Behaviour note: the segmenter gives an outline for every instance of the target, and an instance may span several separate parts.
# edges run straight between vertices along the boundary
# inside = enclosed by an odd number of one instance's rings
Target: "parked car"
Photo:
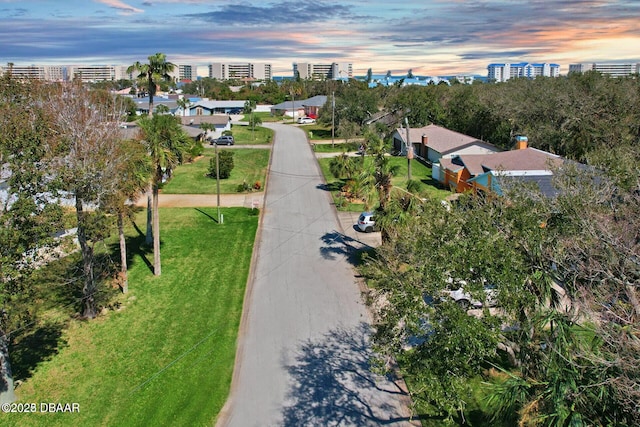
[[[222,145],[234,145],[234,137],[230,135],[223,135],[216,139],[212,140],[211,144]]]
[[[375,218],[373,212],[363,212],[359,217],[356,225],[360,231],[368,233],[374,231],[375,225]]]
[[[306,116],[304,117],[302,117],[298,118],[297,123],[300,124],[311,124],[316,122],[316,120],[310,117]]]
[[[484,285],[484,301],[473,298],[471,294],[465,291],[464,286],[467,282],[461,281],[457,283],[460,285],[457,289],[443,291],[443,295],[452,299],[464,309],[466,310],[472,308],[481,308],[486,305],[488,307],[495,307],[497,304],[497,291],[494,286],[488,285]]]

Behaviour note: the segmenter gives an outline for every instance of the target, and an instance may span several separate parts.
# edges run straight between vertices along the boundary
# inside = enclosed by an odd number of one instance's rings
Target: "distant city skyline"
[[[0,0],[0,61],[22,65],[39,64],[129,64],[161,51],[174,63],[199,65],[199,75],[205,75],[206,65],[212,63],[266,62],[273,65],[273,76],[291,76],[293,63],[353,63],[353,75],[364,75],[370,67],[375,74],[387,73],[402,74],[411,69],[415,75],[487,74],[487,64],[498,62],[543,62],[560,64],[562,74],[566,74],[571,63],[600,62],[640,62],[640,2],[633,0],[480,1],[436,0],[409,0],[392,5],[382,0],[302,1],[247,1],[240,3],[223,0],[66,0],[58,2],[49,0]]]

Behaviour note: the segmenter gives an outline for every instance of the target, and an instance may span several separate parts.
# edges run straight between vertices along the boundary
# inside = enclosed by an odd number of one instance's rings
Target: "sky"
[[[44,64],[130,65],[136,61],[144,62],[149,55],[162,51],[172,63],[204,65],[214,62],[252,62],[272,64],[274,76],[291,76],[293,62],[329,63],[352,62],[355,75],[364,75],[370,67],[375,74],[412,72],[417,75],[487,74],[487,64],[498,62],[544,62],[560,64],[561,74],[566,74],[570,63],[589,62],[640,62],[640,0],[479,0],[475,1],[453,0],[235,0],[0,0],[0,64],[11,62],[17,65]],[[205,67],[199,67],[199,74],[203,74]]]

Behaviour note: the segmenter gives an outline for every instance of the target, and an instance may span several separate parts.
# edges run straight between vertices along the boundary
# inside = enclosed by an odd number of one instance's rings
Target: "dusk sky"
[[[487,74],[486,65],[493,62],[548,62],[560,64],[562,74],[566,74],[569,63],[588,62],[640,62],[640,0],[604,0],[512,1],[488,0],[474,1],[452,0],[294,0],[260,1],[180,0],[0,0],[0,63],[12,62],[18,65],[43,64],[130,64],[157,52],[166,53],[170,62],[203,65],[213,62],[267,62],[273,65],[274,75],[290,76],[293,62],[329,63],[334,62],[352,62],[355,75],[364,75],[369,67],[376,73],[405,73],[410,69],[417,75]]]

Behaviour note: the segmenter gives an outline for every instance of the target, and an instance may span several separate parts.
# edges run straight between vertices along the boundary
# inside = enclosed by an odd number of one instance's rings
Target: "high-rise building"
[[[92,82],[109,80],[114,81],[124,79],[131,79],[130,73],[127,73],[127,66],[121,65],[71,65],[67,67],[68,79],[79,79],[83,82]]]
[[[640,73],[640,63],[617,63],[619,64],[611,63],[581,63],[577,64],[569,64],[569,72],[575,72],[582,73],[592,70],[615,77],[621,77],[633,74]]]
[[[58,65],[29,65],[27,66],[10,64],[6,66],[0,66],[0,74],[4,74],[10,71],[12,75],[17,78],[22,78],[37,79],[51,81],[63,81],[68,78],[66,67]]]
[[[209,77],[221,80],[238,79],[271,80],[272,76],[272,68],[271,64],[261,63],[212,63],[208,65],[209,73]]]
[[[351,63],[339,63],[323,64],[303,63],[293,63],[293,76],[304,80],[309,79],[325,79],[336,80],[349,79],[353,77],[353,68]]]
[[[521,77],[534,78],[538,76],[557,77],[560,75],[560,67],[558,64],[542,63],[532,63],[523,62],[519,63],[494,63],[488,65],[488,79],[498,82],[504,82],[511,78]]]
[[[173,71],[169,73],[174,81],[192,80],[197,80],[197,66],[190,64],[177,64]]]

